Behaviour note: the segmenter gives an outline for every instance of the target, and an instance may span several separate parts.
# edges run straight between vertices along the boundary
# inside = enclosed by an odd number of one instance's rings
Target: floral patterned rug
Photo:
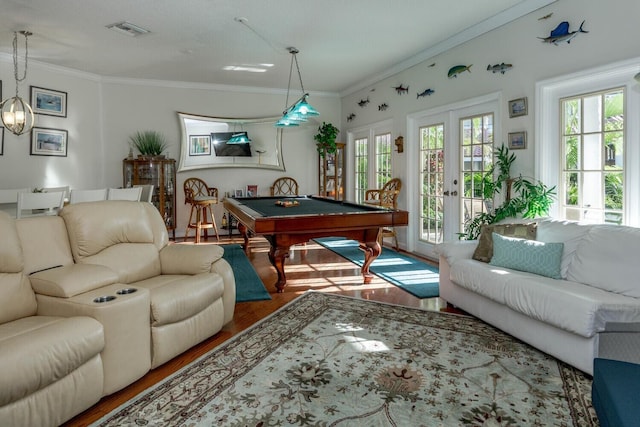
[[[233,426],[564,426],[598,426],[597,419],[590,400],[590,377],[471,317],[408,308],[316,292],[308,292],[243,333],[236,336],[101,419],[96,425],[107,426],[138,425]]]

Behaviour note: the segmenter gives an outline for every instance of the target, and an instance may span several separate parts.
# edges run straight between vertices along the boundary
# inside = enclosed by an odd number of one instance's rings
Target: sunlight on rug
[[[439,273],[438,268],[385,247],[380,256],[370,265],[370,272],[384,279],[419,298],[429,298],[439,296]],[[354,263],[361,266],[364,262],[364,254],[357,241],[336,237],[313,239],[321,245]]]
[[[107,415],[93,425],[108,426],[134,425],[243,426],[303,425],[308,426],[405,426],[518,425],[598,426],[590,399],[591,381],[587,375],[548,356],[472,317],[402,307],[318,292],[307,292],[254,326],[229,340]]]

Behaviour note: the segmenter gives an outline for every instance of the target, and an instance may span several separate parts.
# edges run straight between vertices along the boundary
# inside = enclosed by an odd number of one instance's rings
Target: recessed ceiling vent
[[[126,21],[122,21],[124,22],[114,23],[105,27],[115,31],[132,37],[136,37],[145,34],[150,33],[150,31],[141,27]]]

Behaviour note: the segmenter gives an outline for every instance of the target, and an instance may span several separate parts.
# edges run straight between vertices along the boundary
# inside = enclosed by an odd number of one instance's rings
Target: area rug
[[[590,402],[590,377],[471,317],[409,308],[310,291],[118,408],[94,424],[101,426],[141,425],[184,426],[549,426],[597,426],[597,420]]]
[[[271,298],[263,283],[245,254],[241,246],[237,244],[231,244],[229,245],[221,245],[224,250],[223,258],[228,261],[231,266],[234,273],[236,285],[236,302],[242,302],[264,300],[269,300]]]
[[[439,275],[438,268],[427,264],[419,260],[404,255],[391,249],[384,247],[381,254],[370,266],[369,271],[419,298],[439,297]],[[319,244],[360,266],[364,263],[364,253],[359,248],[357,241],[338,237],[330,237],[314,239]]]

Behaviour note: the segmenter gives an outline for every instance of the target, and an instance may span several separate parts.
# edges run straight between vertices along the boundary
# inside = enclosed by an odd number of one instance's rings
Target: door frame
[[[485,104],[490,104],[494,113],[494,148],[503,139],[501,122],[502,112],[502,92],[499,91],[407,115],[407,124],[406,131],[407,139],[406,143],[407,157],[407,204],[410,215],[410,220],[407,229],[407,250],[434,259],[439,258],[433,249],[423,250],[424,245],[419,243],[417,233],[419,229],[419,215],[415,214],[420,211],[419,200],[420,183],[417,178],[420,173],[420,156],[412,156],[411,153],[417,153],[419,149],[419,140],[418,123],[432,116],[447,114],[449,123],[445,123],[445,131],[457,135],[459,126],[458,119],[469,115],[466,110]],[[452,136],[445,135],[445,146]],[[450,224],[451,220],[445,219],[444,224]],[[462,187],[459,182],[458,187],[459,195]],[[459,153],[458,148],[452,151]],[[453,127],[454,119],[456,128]],[[458,157],[455,161],[459,161]]]

